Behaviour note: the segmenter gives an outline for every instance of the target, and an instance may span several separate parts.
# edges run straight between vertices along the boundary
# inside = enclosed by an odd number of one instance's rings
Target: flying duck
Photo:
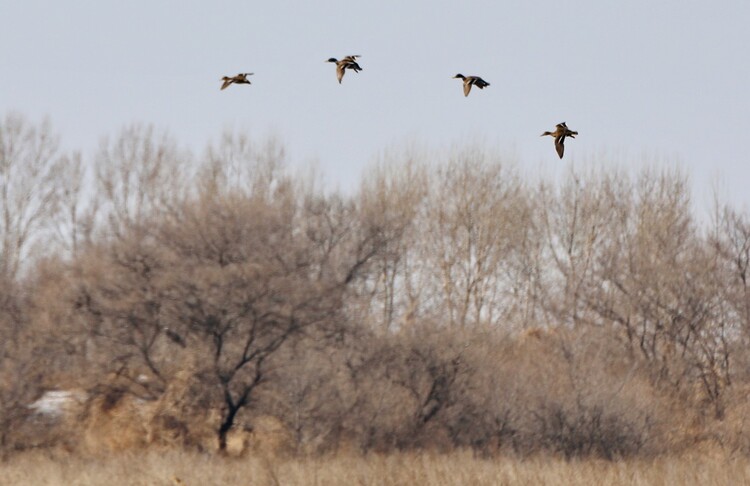
[[[454,76],[454,79],[458,78],[463,80],[463,88],[465,96],[469,95],[472,85],[478,86],[476,88],[483,89],[491,84],[477,76],[465,76],[459,73]]]
[[[356,58],[362,57],[358,55],[352,55],[344,58],[340,60],[333,58],[329,58],[326,62],[336,63],[336,71],[337,77],[339,84],[341,83],[346,69],[350,69],[356,72],[358,72],[362,70],[361,66],[356,62]]]
[[[548,135],[554,137],[555,146],[557,153],[562,160],[564,151],[564,141],[566,137],[575,138],[575,135],[579,135],[577,131],[573,131],[568,128],[565,122],[563,122],[556,125],[556,128],[554,132],[545,131],[541,136],[546,136]]]
[[[222,79],[223,83],[220,89],[223,90],[233,83],[238,84],[252,84],[248,79],[247,81],[247,76],[253,75],[255,73],[240,73],[235,76],[231,77],[225,76]]]

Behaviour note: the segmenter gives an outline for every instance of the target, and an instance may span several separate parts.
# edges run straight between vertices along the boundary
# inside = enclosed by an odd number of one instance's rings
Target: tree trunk
[[[219,445],[219,450],[223,453],[226,449],[226,441],[228,432],[230,431],[234,424],[235,419],[236,415],[240,408],[240,406],[233,406],[229,405],[228,408],[228,412],[220,427],[218,431]]]

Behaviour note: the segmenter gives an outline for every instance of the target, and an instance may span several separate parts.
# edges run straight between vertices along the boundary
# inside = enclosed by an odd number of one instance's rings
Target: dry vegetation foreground
[[[227,133],[200,154],[183,150],[170,137],[138,124],[124,129],[89,158],[62,152],[49,124],[31,125],[19,114],[0,119],[0,484],[169,484],[175,474],[185,484],[590,484],[738,484],[746,474],[750,441],[750,214],[716,200],[709,219],[694,215],[687,175],[670,168],[619,169],[610,161],[597,159],[594,167],[558,178],[528,177],[495,153],[474,145],[439,154],[388,154],[362,178],[360,188],[346,193],[324,190],[315,179],[286,169],[284,148],[272,140],[262,145],[241,134]],[[708,457],[698,451],[723,451]]]
[[[46,455],[29,453],[17,456],[0,467],[3,486],[30,485],[65,485],[69,486],[106,485],[277,485],[429,485],[463,484],[480,485],[575,485],[733,485],[750,484],[750,460],[715,454],[613,462],[594,460],[569,461],[547,458],[524,460],[508,458],[479,459],[467,452],[458,452],[446,455],[396,453],[385,455],[349,456],[308,459],[265,459],[261,458],[231,459],[185,452],[151,453],[118,455],[105,460],[56,458]]]

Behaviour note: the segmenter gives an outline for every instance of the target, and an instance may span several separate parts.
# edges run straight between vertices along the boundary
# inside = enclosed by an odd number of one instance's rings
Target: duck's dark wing
[[[490,85],[490,83],[486,82],[486,81],[479,77],[476,77],[475,80],[474,84],[479,88],[482,89]]]
[[[555,138],[555,147],[560,159],[564,158],[563,157],[564,151],[564,141],[565,137],[566,136],[562,135]]]

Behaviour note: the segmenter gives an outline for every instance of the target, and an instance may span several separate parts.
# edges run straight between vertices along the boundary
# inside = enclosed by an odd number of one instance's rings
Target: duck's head
[[[324,62],[329,62],[336,63],[339,61],[335,58],[330,58]]]
[[[459,73],[452,77],[455,79],[457,78],[461,79],[465,79],[465,76]]]

